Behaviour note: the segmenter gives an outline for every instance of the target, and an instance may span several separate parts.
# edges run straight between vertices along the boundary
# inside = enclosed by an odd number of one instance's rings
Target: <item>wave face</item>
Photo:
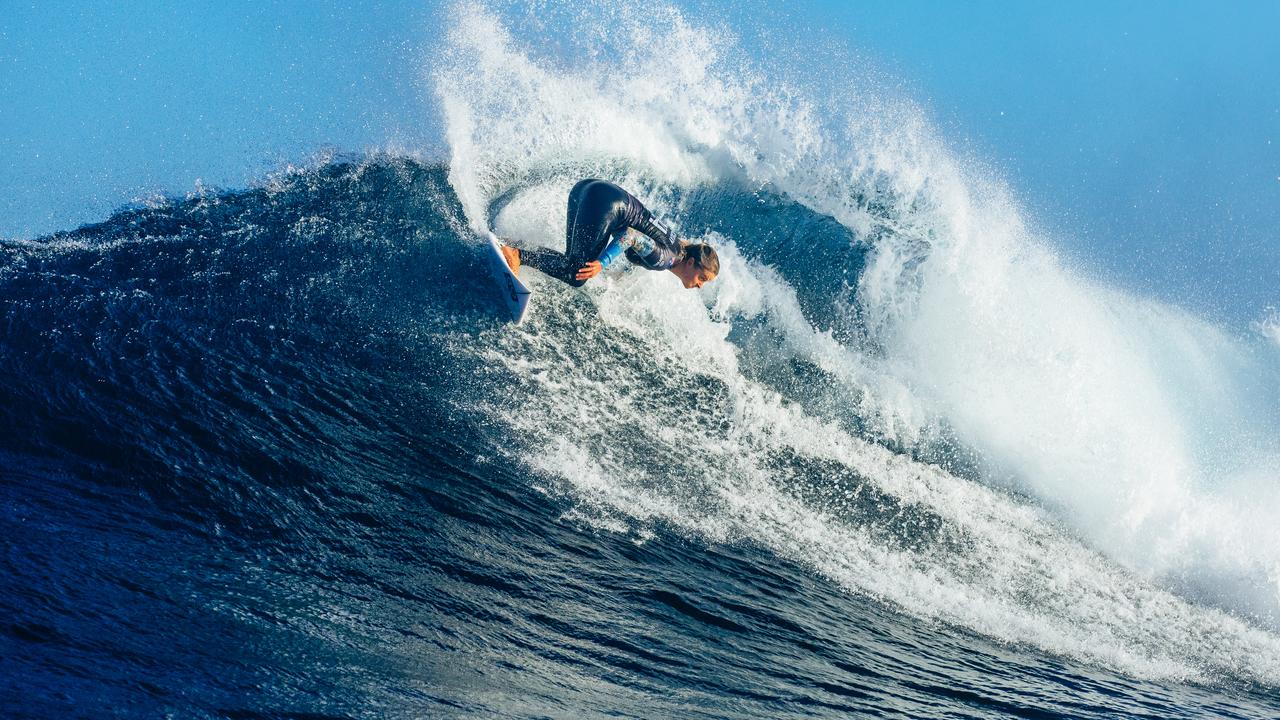
[[[996,180],[942,148],[918,110],[860,77],[790,81],[807,73],[752,66],[730,36],[670,11],[547,8],[541,30],[517,39],[497,14],[464,5],[431,72],[452,153],[446,166],[378,156],[287,173],[253,191],[207,194],[124,211],[101,224],[31,242],[0,244],[0,295],[5,320],[0,389],[2,563],[7,715],[53,716],[89,706],[124,716],[169,712],[210,717],[592,715],[727,717],[931,714],[1274,716],[1280,679],[1280,537],[1271,519],[1280,511],[1280,355],[1266,333],[1240,338],[1176,309],[1095,284],[1057,256]],[[504,325],[473,232],[486,227],[529,244],[560,242],[567,189],[582,176],[608,177],[628,187],[685,234],[718,244],[723,275],[698,293],[664,273],[621,272],[578,292],[527,271],[536,303],[524,326]],[[558,22],[605,29],[588,37],[555,34]]]

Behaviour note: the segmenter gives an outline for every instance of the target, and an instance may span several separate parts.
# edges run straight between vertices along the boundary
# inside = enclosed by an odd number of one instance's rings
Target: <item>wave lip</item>
[[[1265,477],[1280,453],[1280,373],[1247,343],[1187,313],[1089,280],[1058,255],[990,171],[944,148],[918,108],[862,77],[816,77],[809,84],[778,81],[744,56],[733,39],[666,8],[641,22],[624,10],[610,16],[609,30],[563,50],[573,61],[542,56],[528,37],[517,40],[498,15],[468,4],[460,10],[445,62],[434,76],[452,143],[451,178],[472,223],[554,245],[563,232],[557,205],[575,176],[598,175],[622,182],[686,233],[715,233],[726,250],[727,272],[701,296],[710,313],[681,297],[678,322],[662,324],[657,279],[627,280],[596,300],[605,322],[644,338],[651,351],[711,370],[740,408],[758,393],[777,392],[829,423],[809,428],[829,446],[841,447],[850,432],[915,459],[941,461],[959,474],[944,474],[932,488],[975,482],[1027,497],[1049,532],[1022,526],[1020,501],[988,499],[1010,514],[993,524],[939,509],[951,523],[978,523],[973,547],[1000,547],[1010,555],[977,556],[985,566],[1010,566],[1053,578],[1059,558],[1073,558],[1070,583],[1111,588],[1089,602],[1065,589],[1065,577],[1046,584],[1061,595],[1024,593],[1026,578],[1003,576],[1004,586],[990,586],[927,553],[894,555],[870,537],[854,544],[834,529],[831,548],[763,540],[786,521],[758,516],[759,528],[703,515],[689,527],[718,538],[725,525],[800,559],[838,563],[846,554],[885,557],[874,582],[850,582],[858,591],[885,598],[918,585],[951,594],[971,614],[951,619],[974,630],[1120,665],[1135,673],[1183,677],[1256,672],[1269,683],[1275,680],[1274,619],[1280,608],[1280,537],[1268,518],[1280,511],[1280,496],[1266,490]],[[777,438],[740,427],[746,416],[722,421],[752,439],[738,448],[755,489],[708,487],[710,493],[785,495],[757,454]],[[531,460],[544,473],[572,474],[555,463],[601,462],[583,493],[634,477],[571,438],[557,461]],[[845,233],[818,237],[768,217],[790,203],[836,223]],[[1203,655],[1192,638],[1220,625],[1244,647],[1267,646],[1254,665],[1222,647]],[[800,504],[790,517],[798,534],[828,510]],[[718,202],[735,195],[755,202],[756,221]],[[1050,605],[1070,620],[1055,631],[1036,621]],[[887,569],[937,562],[936,575]],[[1172,615],[1133,615],[1134,605],[1165,608]],[[927,617],[946,612],[922,601],[911,610]],[[864,474],[902,492],[879,467]],[[711,448],[734,442],[710,434],[699,441]],[[845,80],[868,93],[829,92]],[[856,467],[862,448],[836,460]],[[823,277],[824,267],[846,268],[842,277]],[[1214,606],[1251,619],[1238,625]],[[997,629],[1027,621],[1015,636]],[[862,576],[833,567],[831,577]]]

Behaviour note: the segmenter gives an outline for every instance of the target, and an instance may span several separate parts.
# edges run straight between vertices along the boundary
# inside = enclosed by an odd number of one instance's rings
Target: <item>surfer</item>
[[[683,242],[656,220],[638,199],[615,184],[597,179],[586,179],[577,183],[568,194],[566,252],[543,248],[520,249],[502,244],[501,252],[515,274],[523,263],[574,287],[580,287],[623,254],[632,263],[650,270],[669,270],[679,278],[685,288],[694,289],[714,280],[719,271],[718,255],[710,244]]]

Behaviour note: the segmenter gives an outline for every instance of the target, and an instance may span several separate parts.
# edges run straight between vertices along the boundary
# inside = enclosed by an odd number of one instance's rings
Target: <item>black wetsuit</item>
[[[566,248],[564,253],[545,248],[521,249],[521,263],[574,286],[581,286],[587,281],[574,279],[582,264],[599,259],[606,266],[620,254],[624,235],[629,228],[642,233],[653,243],[630,243],[625,252],[630,262],[652,270],[665,270],[673,266],[681,258],[681,241],[666,228],[654,220],[651,213],[633,196],[615,184],[596,179],[586,179],[577,183],[568,194]]]

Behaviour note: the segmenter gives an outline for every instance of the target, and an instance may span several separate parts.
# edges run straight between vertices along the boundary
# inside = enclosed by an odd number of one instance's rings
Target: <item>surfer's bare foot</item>
[[[518,249],[501,244],[500,249],[506,261],[514,274],[518,275],[520,267],[520,254]]]

